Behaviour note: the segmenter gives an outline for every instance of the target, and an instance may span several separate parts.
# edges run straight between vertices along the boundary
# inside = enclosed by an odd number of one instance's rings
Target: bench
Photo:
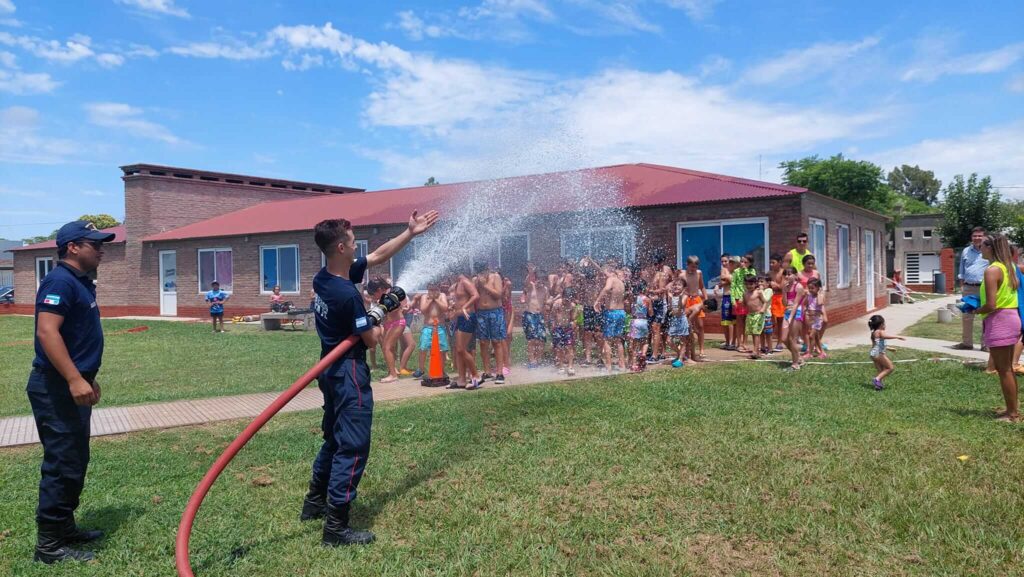
[[[279,330],[283,329],[282,322],[289,324],[293,330],[297,330],[301,327],[304,332],[314,326],[313,312],[310,310],[297,310],[286,312],[275,312],[263,313],[260,317],[261,323],[264,330]]]

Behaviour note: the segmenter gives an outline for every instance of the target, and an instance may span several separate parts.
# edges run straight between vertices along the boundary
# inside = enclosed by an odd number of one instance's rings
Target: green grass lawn
[[[903,331],[902,335],[925,338],[938,339],[953,342],[960,342],[962,334],[961,319],[954,318],[952,323],[937,323],[937,315],[934,311]],[[982,323],[981,319],[976,316],[974,324],[974,345],[981,344]]]
[[[319,360],[320,344],[315,331],[262,331],[259,326],[226,324],[227,333],[213,333],[210,324],[104,319],[105,349],[102,369],[98,378],[103,390],[103,407],[282,390]],[[32,342],[34,326],[32,317],[1,315],[0,320],[0,417],[31,413],[24,390],[34,354]],[[521,337],[513,340],[513,361],[520,362],[525,359],[525,347]],[[138,326],[148,326],[148,331],[133,333],[117,333]],[[373,378],[378,379],[387,373],[384,369],[373,370]],[[415,371],[418,357],[415,351],[409,366]],[[378,353],[379,366],[384,367],[383,357]]]
[[[366,548],[321,549],[318,523],[301,524],[296,518],[318,440],[319,411],[279,416],[244,450],[214,488],[197,521],[192,548],[197,576],[374,575],[666,575],[1019,575],[1024,549],[1024,499],[1019,482],[1024,463],[1024,429],[993,422],[990,409],[1001,401],[995,379],[959,363],[901,363],[883,393],[870,390],[871,369],[864,365],[811,366],[793,375],[768,364],[714,364],[621,377],[456,394],[379,406],[375,420],[372,455],[354,512],[354,524],[376,530],[379,542]],[[97,439],[80,519],[110,532],[93,566],[48,568],[30,563],[39,451],[37,447],[0,451],[0,575],[172,575],[174,533],[185,501],[208,466],[245,423],[234,422]],[[835,360],[866,360],[864,349],[835,353]],[[916,356],[914,351],[900,350],[894,358]]]

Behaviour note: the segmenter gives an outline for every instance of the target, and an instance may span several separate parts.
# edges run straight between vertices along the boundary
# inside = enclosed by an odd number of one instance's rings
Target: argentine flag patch
[[[356,318],[355,324],[356,328],[362,328],[368,325],[368,321],[367,317],[364,316],[357,319]]]
[[[61,295],[47,294],[43,300],[43,304],[50,305],[59,305],[61,300]]]

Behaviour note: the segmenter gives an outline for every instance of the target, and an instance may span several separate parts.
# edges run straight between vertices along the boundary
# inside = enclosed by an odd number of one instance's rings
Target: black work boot
[[[80,561],[91,561],[95,558],[93,553],[89,551],[82,551],[71,548],[65,539],[64,535],[66,523],[43,523],[38,523],[37,544],[35,548],[34,560],[42,563],[49,564],[67,560]]]
[[[300,521],[305,521],[323,518],[325,516],[327,507],[326,498],[326,488],[319,486],[311,481],[309,484],[309,490],[304,499],[300,516]]]
[[[335,507],[328,504],[324,524],[322,542],[323,546],[358,545],[364,545],[372,543],[375,539],[374,533],[367,531],[359,531],[349,527],[349,504],[339,507]]]
[[[87,530],[79,528],[73,517],[65,523],[63,536],[67,543],[83,543],[95,541],[102,538],[104,535],[103,531],[97,530]]]

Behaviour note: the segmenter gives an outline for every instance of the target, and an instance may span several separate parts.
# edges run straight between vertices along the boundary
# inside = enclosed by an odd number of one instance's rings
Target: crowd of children
[[[704,323],[707,313],[720,309],[725,339],[720,349],[742,353],[754,360],[788,350],[791,356],[789,370],[798,370],[809,357],[827,357],[822,338],[828,326],[826,300],[813,254],[791,256],[771,255],[769,270],[759,275],[754,255],[722,255],[719,278],[707,284],[697,256],[688,256],[685,268],[677,269],[656,254],[639,265],[628,266],[613,259],[600,263],[589,257],[560,263],[555,270],[545,271],[528,262],[518,298],[523,309],[518,319],[526,342],[526,370],[551,362],[559,373],[574,376],[578,366],[594,366],[603,371],[643,371],[648,364],[667,362],[678,368],[706,360]],[[390,382],[404,376],[421,377],[435,330],[445,359],[451,352],[456,375],[451,387],[473,389],[489,378],[500,384],[511,371],[511,344],[513,332],[513,282],[508,276],[480,262],[477,275],[459,274],[431,283],[426,291],[411,295],[404,308],[386,318],[382,349],[388,373],[382,382]],[[390,279],[378,276],[364,286],[368,304],[390,288]],[[418,348],[418,370],[410,370],[409,363]],[[412,335],[412,324],[422,322],[418,340]]]

